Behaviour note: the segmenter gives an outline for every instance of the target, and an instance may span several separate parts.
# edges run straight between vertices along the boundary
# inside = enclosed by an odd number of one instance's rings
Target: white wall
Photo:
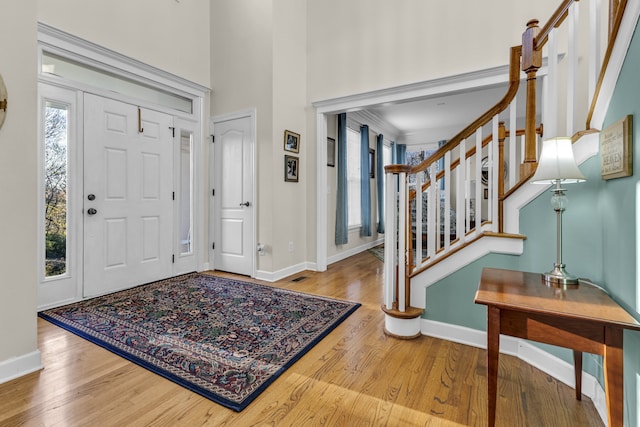
[[[308,90],[310,102],[418,82],[508,64],[510,46],[521,44],[521,36],[529,19],[536,18],[545,23],[560,1],[526,2],[507,0],[466,1],[453,3],[438,0],[324,0],[308,2],[308,21],[309,69]]]
[[[235,1],[213,0],[211,4],[212,29],[211,56],[212,90],[211,111],[214,116],[257,107],[258,228],[258,241],[266,245],[266,255],[258,258],[258,272],[273,273],[306,262],[307,197],[306,185],[311,166],[315,175],[315,165],[306,161],[312,151],[309,146],[312,136],[306,132],[306,3],[296,0],[249,0]],[[283,139],[285,129],[301,134],[300,153],[285,153],[299,157],[301,175],[298,183],[284,182],[284,158]],[[293,244],[294,252],[289,252],[289,242]]]
[[[210,87],[209,56],[209,1],[141,0],[80,1],[76,0],[37,0],[38,20],[51,26],[120,53],[207,87]]]
[[[4,124],[0,131],[0,197],[2,204],[0,211],[0,233],[3,243],[0,247],[0,320],[0,382],[12,375],[10,371],[34,368],[19,361],[37,350],[36,309],[36,289],[37,283],[36,268],[37,186],[36,180],[37,172],[37,119],[36,72],[37,68],[36,21],[36,8],[33,2],[20,2],[20,6],[3,1],[1,6],[3,17],[0,27],[0,56],[2,60],[0,71],[8,91],[8,108]]]
[[[307,218],[309,206],[308,199],[315,199],[315,192],[310,194],[306,186],[309,179],[315,176],[315,152],[310,143],[316,136],[306,131],[306,60],[307,54],[306,23],[307,3],[299,0],[273,0],[274,27],[273,32],[273,171],[273,246],[274,259],[273,272],[299,265],[307,260],[306,241]],[[300,172],[299,183],[284,182],[284,153],[300,157]],[[283,138],[285,129],[301,134],[299,154],[283,151]],[[290,241],[293,245],[293,252],[289,246]]]
[[[258,258],[258,270],[273,271],[273,191],[274,147],[273,120],[273,52],[272,43],[273,33],[272,0],[245,0],[239,1],[211,0],[211,114],[215,116],[253,108],[257,109],[256,153],[257,171],[258,242],[267,245],[266,255]]]

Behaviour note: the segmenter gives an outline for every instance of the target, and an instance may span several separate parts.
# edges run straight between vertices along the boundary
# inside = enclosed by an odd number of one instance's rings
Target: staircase
[[[607,68],[615,49],[622,49],[615,41],[624,18],[633,23],[632,33],[638,14],[636,3],[625,0],[565,0],[542,27],[537,19],[529,21],[523,33],[521,45],[512,47],[510,53],[509,85],[505,95],[490,109],[448,141],[431,156],[416,166],[392,165],[386,167],[386,217],[384,288],[385,333],[400,338],[412,338],[420,335],[420,321],[425,303],[425,288],[488,253],[522,254],[525,236],[519,235],[519,208],[546,190],[545,186],[526,185],[536,169],[541,139],[572,134],[577,161],[581,162],[598,152],[598,130],[591,127],[605,77],[612,74]],[[524,112],[518,110],[518,98],[525,100]]]

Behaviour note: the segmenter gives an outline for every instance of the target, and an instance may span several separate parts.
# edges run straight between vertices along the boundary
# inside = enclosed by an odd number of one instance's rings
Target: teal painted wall
[[[633,163],[635,171],[633,176],[605,181],[600,192],[603,235],[603,283],[615,300],[626,308],[631,314],[640,319],[640,307],[638,303],[639,284],[637,259],[638,231],[638,213],[636,209],[640,192],[639,178],[640,166],[640,125],[640,86],[638,82],[640,75],[640,33],[637,26],[612,98],[603,126],[606,127],[629,114],[633,116],[634,124],[632,132],[634,144],[633,151]],[[624,357],[625,425],[638,427],[640,402],[638,395],[640,372],[640,332],[626,332],[624,336],[625,346]]]
[[[640,148],[635,142],[640,140],[640,32],[636,29],[603,125],[604,128],[629,114],[633,115],[635,123],[633,131],[635,172],[633,176],[605,181],[600,178],[600,156],[592,157],[579,167],[588,180],[584,183],[566,185],[569,205],[563,216],[563,260],[569,272],[580,277],[587,278],[607,289],[613,298],[639,320],[637,256],[637,219],[636,205],[640,191]],[[526,236],[523,256],[514,256],[494,254],[488,255],[443,279],[427,289],[425,319],[433,320],[486,331],[486,308],[473,303],[482,268],[489,267],[539,272],[550,270],[555,259],[556,219],[550,204],[550,193],[546,192],[521,209],[520,232]],[[625,426],[639,427],[640,384],[640,333],[625,331],[625,377]],[[585,355],[584,369],[603,382],[602,363],[600,356]],[[567,349],[539,345],[545,350],[571,363],[573,354]]]
[[[528,237],[524,242],[524,254],[520,256],[493,254],[487,255],[427,288],[425,318],[486,331],[486,307],[474,304],[473,300],[482,269],[488,267],[537,272],[550,271],[556,259],[556,215],[550,204],[551,191],[544,193],[524,207],[520,213],[521,233]],[[587,178],[587,182],[566,185],[569,206],[563,215],[563,260],[569,272],[580,277],[587,278],[597,283],[602,283],[602,231],[596,205],[601,182],[599,172],[600,164],[599,158],[595,157],[582,164],[580,168]]]

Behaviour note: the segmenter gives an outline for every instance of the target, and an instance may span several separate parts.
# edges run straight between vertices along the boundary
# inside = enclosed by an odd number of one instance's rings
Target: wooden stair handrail
[[[476,152],[476,147],[474,146],[465,152],[465,160],[473,156]],[[493,133],[485,137],[482,141],[482,146],[483,148],[491,142],[493,138]],[[426,191],[431,183],[431,178],[422,184],[422,192]],[[452,162],[449,168],[454,169],[460,165],[460,159],[457,159]],[[542,124],[536,129],[536,133],[540,136],[544,135],[543,134],[543,125]],[[439,171],[436,175],[436,180],[444,178],[445,173],[444,171]],[[409,195],[409,201],[417,196],[415,190],[410,190]],[[516,129],[516,136],[521,136],[525,134],[525,129]],[[508,130],[505,130],[505,136],[510,137],[512,133]]]
[[[484,125],[490,121],[493,117],[506,109],[509,105],[517,93],[520,82],[520,66],[521,46],[513,46],[510,51],[509,87],[504,97],[497,103],[451,139],[425,160],[411,168],[410,173],[416,173],[424,171],[433,163],[449,151],[456,147],[460,142],[473,134],[479,127]]]
[[[591,129],[591,123],[599,95],[612,53],[614,46],[620,27],[623,15],[627,5],[628,0],[619,0],[614,12],[610,11],[610,22],[611,24],[608,43],[603,60],[600,72],[586,120],[586,128],[587,130]],[[615,0],[611,0],[612,3]]]
[[[539,51],[547,43],[549,35],[553,29],[559,27],[564,21],[568,15],[568,11],[570,7],[574,2],[578,2],[578,0],[564,0],[562,4],[558,7],[552,16],[547,23],[540,31],[534,40],[534,48]]]

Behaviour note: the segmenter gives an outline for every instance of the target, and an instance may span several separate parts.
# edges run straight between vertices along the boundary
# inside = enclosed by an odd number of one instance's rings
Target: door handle
[[[240,203],[240,207],[241,206],[249,207],[250,206],[250,202],[248,201],[247,201],[243,203]]]
[[[87,211],[88,215],[95,215],[97,212],[98,211],[94,208],[89,208]]]

